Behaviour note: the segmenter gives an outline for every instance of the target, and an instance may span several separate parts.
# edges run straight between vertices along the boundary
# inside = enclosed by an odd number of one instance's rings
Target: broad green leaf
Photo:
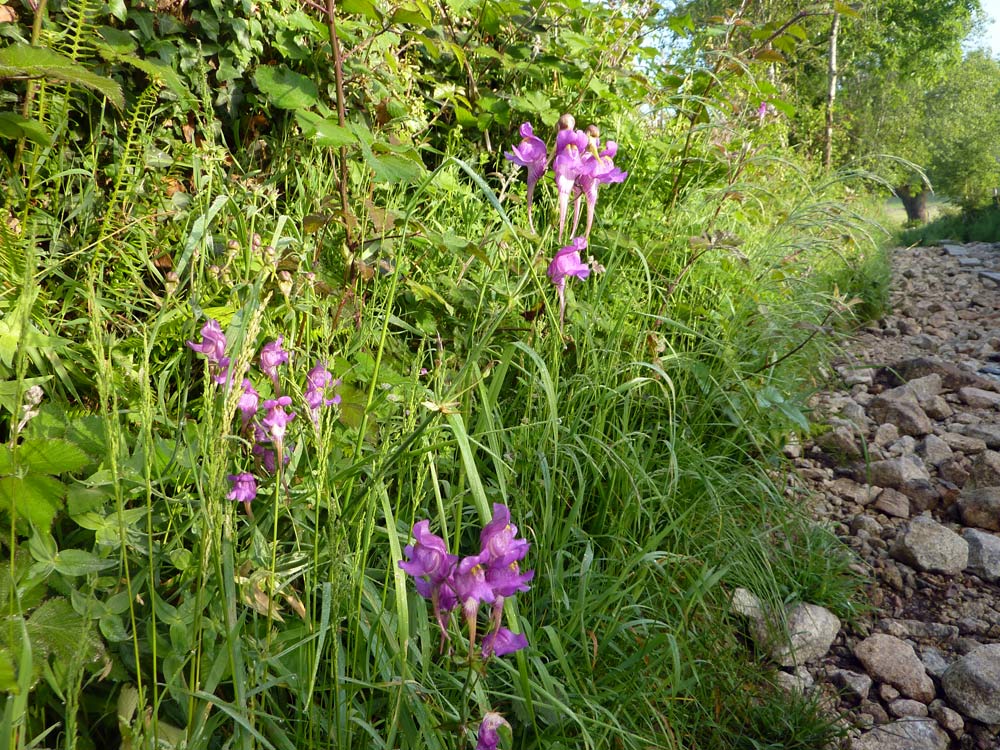
[[[17,458],[19,464],[26,467],[32,472],[38,474],[51,474],[55,475],[76,471],[88,463],[90,459],[82,449],[67,440],[55,439],[29,439],[24,441],[18,449]]]
[[[121,88],[118,83],[111,79],[94,73],[53,50],[20,43],[16,43],[0,50],[0,79],[25,77],[41,77],[58,80],[92,89],[105,97],[120,110],[124,107],[124,99]]]
[[[756,59],[767,62],[782,63],[786,62],[786,58],[781,53],[776,50],[770,49],[761,49],[755,55]]]
[[[835,0],[834,4],[834,11],[842,15],[847,15],[856,18],[860,17],[859,12],[849,4]]]
[[[191,99],[191,94],[179,75],[167,64],[158,60],[141,58],[130,55],[117,56],[116,61],[134,67],[147,75],[150,79],[162,83],[181,99]]]
[[[23,138],[43,146],[49,146],[51,142],[51,136],[47,128],[42,123],[11,112],[0,112],[0,137],[11,139],[19,139]]]
[[[0,477],[0,508],[8,512],[16,512],[18,517],[27,519],[36,527],[48,531],[61,505],[65,487],[61,482],[53,477],[30,474],[24,477],[14,476]]]
[[[371,168],[376,182],[393,183],[412,183],[421,179],[426,173],[426,169],[423,164],[407,157],[392,153],[376,156],[370,146],[361,140],[361,147],[365,160]]]
[[[11,693],[16,693],[19,691],[17,678],[15,672],[12,653],[8,647],[4,646],[0,646],[0,691]]]
[[[115,565],[116,561],[101,558],[88,551],[70,548],[59,552],[52,562],[54,569],[63,575],[74,576],[85,575],[106,569]]]
[[[338,5],[338,9],[342,12],[360,15],[376,21],[381,21],[382,15],[371,0],[341,0]]]
[[[136,48],[136,42],[132,35],[125,31],[107,26],[101,26],[98,30],[99,35],[103,38],[106,48],[111,51],[119,55],[132,53]]]
[[[295,110],[304,109],[318,104],[318,89],[315,83],[307,77],[292,71],[282,64],[277,66],[263,66],[258,68],[254,75],[255,82],[260,90],[274,106],[284,109]]]
[[[314,139],[317,145],[337,148],[356,144],[358,139],[354,132],[320,116],[312,112],[297,109],[295,116],[305,135]]]
[[[423,3],[417,0],[410,5],[411,6],[398,8],[393,14],[391,20],[393,24],[402,24],[427,28],[432,27],[432,20],[429,8]]]

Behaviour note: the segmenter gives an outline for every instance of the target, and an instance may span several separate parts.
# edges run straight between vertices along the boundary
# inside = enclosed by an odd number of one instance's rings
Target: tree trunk
[[[833,12],[829,46],[828,85],[826,108],[826,113],[824,153],[824,167],[828,172],[832,166],[834,108],[836,96],[838,75],[837,66],[837,53],[840,13]]]
[[[903,185],[894,189],[895,194],[901,201],[906,212],[908,223],[914,223],[919,224],[926,223],[927,219],[927,209],[928,191],[921,187],[918,192],[913,193],[909,185]]]

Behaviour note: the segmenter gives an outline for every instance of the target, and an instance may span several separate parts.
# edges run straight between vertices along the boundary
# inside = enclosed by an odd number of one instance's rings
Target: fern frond
[[[100,0],[80,0],[76,3],[68,3],[63,6],[63,12],[67,20],[67,24],[53,45],[55,49],[68,57],[75,63],[94,56],[96,49],[89,42],[97,34],[97,19],[101,6]]]
[[[144,173],[144,145],[148,140],[145,136],[151,131],[155,107],[161,86],[156,82],[148,86],[140,96],[129,115],[129,124],[123,150],[116,160],[118,167],[113,188],[106,205],[104,217],[96,244],[94,256],[91,267],[95,267],[107,241],[115,231],[114,224],[122,214],[127,214],[127,203]],[[120,257],[115,260],[120,262],[124,259]]]

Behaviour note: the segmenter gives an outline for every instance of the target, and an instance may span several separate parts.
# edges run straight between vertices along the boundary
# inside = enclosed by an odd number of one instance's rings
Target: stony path
[[[786,614],[798,658],[781,658],[791,688],[819,690],[852,727],[844,746],[853,750],[1000,750],[1000,246],[946,244],[942,246],[895,251],[891,315],[858,333],[846,346],[831,388],[815,397],[816,419],[829,426],[811,444],[786,448],[798,471],[789,490],[810,489],[817,520],[830,525],[855,551],[870,582],[867,595],[875,610],[857,623],[843,626],[824,609],[802,605]],[[733,607],[760,620],[758,602],[740,590]]]

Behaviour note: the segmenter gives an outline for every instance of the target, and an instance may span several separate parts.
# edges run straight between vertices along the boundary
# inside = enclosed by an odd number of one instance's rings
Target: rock
[[[909,518],[910,514],[910,506],[908,497],[897,490],[891,488],[887,488],[880,493],[873,506],[874,508],[887,515],[899,518]]]
[[[902,457],[873,462],[870,466],[870,471],[871,484],[887,487],[901,488],[909,482],[920,481],[929,482],[930,476],[921,461],[915,456]]]
[[[808,671],[803,668],[799,668],[793,673],[782,671],[778,671],[775,675],[775,683],[787,693],[795,695],[804,695],[808,689],[812,687],[814,681]]]
[[[947,659],[941,651],[936,646],[922,646],[920,652],[921,660],[927,672],[934,677],[940,678],[950,665]]]
[[[964,731],[964,721],[959,713],[946,706],[944,702],[940,700],[934,700],[929,707],[929,715],[933,718],[947,731],[954,737],[960,738]]]
[[[854,653],[869,675],[880,681],[889,683],[899,689],[902,694],[920,701],[927,703],[934,699],[935,693],[933,682],[924,669],[923,665],[910,645],[896,637],[885,634],[875,634],[858,643],[854,648]]]
[[[940,396],[935,396],[925,402],[921,402],[921,406],[930,418],[939,421],[945,420],[952,416],[954,412],[952,408],[944,398]]]
[[[969,455],[978,453],[987,449],[986,443],[982,438],[972,437],[956,432],[945,432],[940,436],[952,449]]]
[[[972,408],[986,409],[996,407],[1000,402],[1000,393],[992,391],[988,391],[970,386],[962,388],[958,392],[961,400],[967,405]]]
[[[839,688],[844,696],[854,701],[860,702],[867,699],[872,685],[872,680],[868,675],[844,669],[837,669],[830,674],[830,678],[834,685]]]
[[[985,487],[969,489],[964,489],[959,496],[958,505],[962,520],[967,525],[1000,532],[1000,486],[997,487]]]
[[[744,588],[736,588],[733,593],[731,600],[731,608],[734,613],[755,620],[763,620],[763,607],[759,599],[751,592]]]
[[[838,618],[825,608],[807,603],[800,603],[790,608],[786,613],[786,620],[788,631],[788,641],[781,640],[772,644],[770,649],[772,658],[781,666],[792,666],[799,665],[824,656],[829,650],[840,629],[841,624]]]
[[[924,704],[911,699],[899,698],[888,703],[887,708],[889,714],[898,718],[909,717],[924,717],[928,716],[928,707]]]
[[[961,428],[962,433],[968,437],[979,439],[983,441],[988,448],[1000,448],[1000,424],[977,423],[965,425]]]
[[[1000,724],[1000,643],[981,646],[957,660],[941,677],[942,686],[950,704],[967,717],[989,724]]]
[[[933,424],[928,416],[920,406],[915,395],[906,385],[883,392],[869,404],[868,412],[880,424],[889,423],[894,424],[902,434],[921,437],[933,431]]]
[[[979,487],[995,487],[1000,486],[1000,453],[992,450],[985,450],[977,455],[972,464],[969,475],[970,488]]]
[[[909,380],[906,385],[916,398],[921,405],[931,400],[942,393],[942,379],[939,374],[933,373],[926,376]]]
[[[899,362],[888,368],[887,381],[892,385],[913,380],[927,375],[936,374],[940,376],[942,388],[949,391],[955,391],[967,386],[982,388],[986,390],[994,390],[992,383],[986,378],[968,369],[935,357],[920,357],[915,359]]]
[[[959,573],[968,565],[969,555],[968,543],[960,536],[927,516],[919,516],[911,521],[907,529],[898,536],[891,552],[894,558],[920,570],[954,575]]]
[[[928,434],[923,440],[920,445],[919,450],[920,454],[923,458],[925,463],[936,467],[953,457],[953,452],[949,445],[941,438],[933,434]]]
[[[842,424],[835,424],[827,431],[818,436],[815,442],[827,453],[835,457],[848,459],[859,458],[862,454],[855,427]],[[837,420],[843,422],[845,420]]]
[[[899,431],[895,424],[889,423],[885,423],[878,426],[875,433],[873,441],[878,447],[886,447],[897,441],[899,437]]]
[[[932,719],[907,717],[878,727],[864,734],[853,743],[854,750],[949,750],[949,737]]]
[[[962,532],[962,536],[969,545],[969,559],[968,570],[986,580],[993,582],[1000,581],[1000,537],[977,529],[965,528]]]

